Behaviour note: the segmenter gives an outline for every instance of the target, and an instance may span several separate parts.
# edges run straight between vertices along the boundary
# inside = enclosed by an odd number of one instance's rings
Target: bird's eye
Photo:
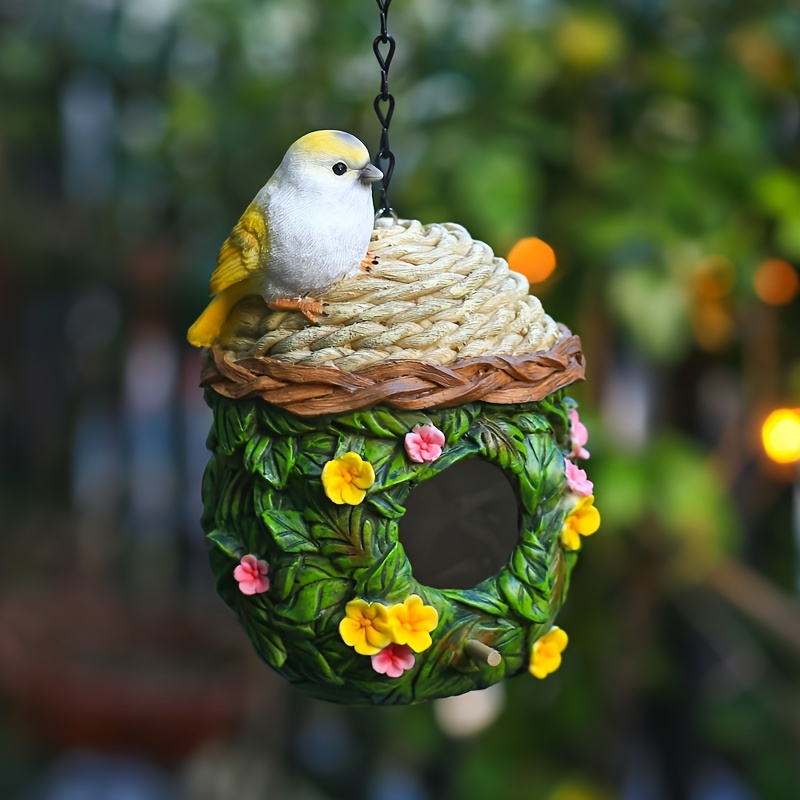
[[[335,174],[339,176],[343,175],[347,170],[347,166],[342,162],[338,162],[333,165],[332,169]]]

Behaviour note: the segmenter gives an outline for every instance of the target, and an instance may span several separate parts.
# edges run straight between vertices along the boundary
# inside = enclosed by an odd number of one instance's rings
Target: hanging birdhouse
[[[388,0],[378,0],[382,29],[373,46],[381,71],[381,90],[373,103],[383,131],[374,166],[363,143],[340,131],[317,131],[296,141],[223,244],[210,287],[215,297],[188,333],[191,343],[210,348],[202,380],[215,419],[208,443],[212,453],[203,481],[204,525],[219,593],[236,614],[263,660],[295,686],[317,697],[343,703],[403,704],[458,694],[490,685],[525,670],[541,679],[559,667],[568,636],[552,623],[565,598],[580,539],[600,526],[590,481],[573,459],[586,458],[586,431],[563,390],[584,375],[580,341],[547,315],[525,279],[457,224],[430,225],[398,220],[386,197],[395,162],[387,136],[394,109],[387,76],[396,44],[387,31]],[[373,230],[372,182],[382,180],[380,210]],[[511,541],[504,541],[502,518],[511,519]],[[424,503],[414,498],[435,484]]]
[[[595,532],[599,523],[589,480],[573,461],[585,455],[585,431],[563,389],[584,376],[580,341],[548,317],[524,280],[459,226],[382,219],[375,228],[369,250],[377,266],[333,286],[324,294],[325,316],[313,325],[298,311],[271,310],[259,296],[240,301],[226,322],[201,378],[215,419],[208,443],[212,453],[203,484],[204,525],[219,593],[236,613],[261,657],[287,680],[316,697],[344,703],[400,704],[452,695],[487,686],[528,669],[540,678],[557,667],[567,638],[552,622],[565,597],[581,536]],[[469,461],[495,465],[511,485],[517,538],[499,571],[468,587],[429,586],[420,581],[404,545],[402,521],[416,489]],[[466,540],[437,555],[456,564],[470,551]],[[486,529],[482,539],[491,544],[495,531]]]

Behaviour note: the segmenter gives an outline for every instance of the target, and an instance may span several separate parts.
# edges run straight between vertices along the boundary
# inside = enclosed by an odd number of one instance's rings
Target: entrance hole
[[[508,479],[499,468],[486,461],[468,460],[457,463],[411,490],[405,504],[407,511],[399,521],[399,537],[411,563],[416,580],[423,584],[439,589],[469,589],[498,572],[505,565],[519,538],[519,515],[516,498]]]

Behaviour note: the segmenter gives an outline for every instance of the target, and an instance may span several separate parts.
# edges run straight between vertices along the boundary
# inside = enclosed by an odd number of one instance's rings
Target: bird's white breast
[[[261,291],[267,300],[313,294],[329,286],[340,279],[357,273],[367,250],[373,226],[374,216],[371,189],[355,183],[345,191],[331,197],[330,193],[310,192],[286,182],[270,181],[255,199],[265,210],[269,226],[269,236],[265,281]]]

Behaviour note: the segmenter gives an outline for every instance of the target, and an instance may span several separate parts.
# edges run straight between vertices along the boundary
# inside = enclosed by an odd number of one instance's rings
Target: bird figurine
[[[339,280],[368,269],[374,261],[367,253],[374,221],[371,185],[384,176],[370,161],[368,150],[360,140],[348,133],[334,130],[323,130],[307,134],[292,144],[278,167],[247,208],[220,249],[216,268],[210,280],[210,293],[213,299],[188,331],[188,341],[196,347],[209,347],[215,344],[232,309],[245,296],[260,295],[272,310],[299,310],[313,323],[323,314],[323,305],[314,295]]]

